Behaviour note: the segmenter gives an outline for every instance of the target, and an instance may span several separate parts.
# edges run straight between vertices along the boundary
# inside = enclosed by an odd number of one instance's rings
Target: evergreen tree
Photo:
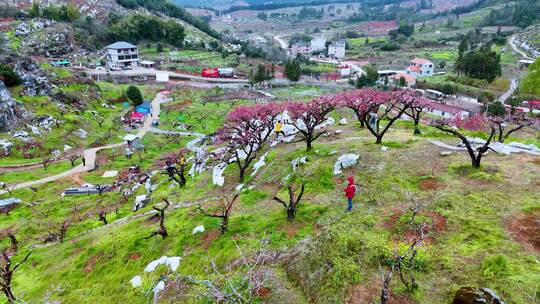
[[[298,61],[296,60],[291,60],[293,61],[288,61],[285,65],[284,73],[287,78],[292,81],[295,82],[299,80],[301,75],[301,67]]]
[[[356,85],[357,88],[361,88],[365,87],[374,86],[376,83],[378,79],[378,74],[377,70],[373,67],[369,66],[364,66],[363,68],[365,72],[366,73],[361,75],[361,76],[357,78]]]
[[[14,86],[20,84],[21,80],[18,76],[13,70],[12,68],[7,65],[0,64],[0,81],[3,81],[6,87]]]
[[[479,79],[484,79],[491,83],[496,78],[501,75],[500,54],[492,50],[490,44],[485,44],[479,48],[466,52],[460,55],[457,60],[454,68],[456,72],[465,74],[466,76]]]
[[[407,85],[405,77],[401,76],[399,79],[399,81],[398,86],[401,87],[406,87]]]
[[[132,85],[130,86],[129,86],[126,92],[126,95],[131,102],[134,106],[137,106],[143,103],[143,97],[138,87]]]

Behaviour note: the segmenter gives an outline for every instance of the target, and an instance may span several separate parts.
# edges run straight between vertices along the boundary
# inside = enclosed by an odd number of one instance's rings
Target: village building
[[[461,119],[465,119],[469,117],[469,113],[467,110],[457,107],[449,105],[442,103],[435,102],[430,105],[430,106],[426,111],[426,112],[439,117],[447,118],[460,117]]]
[[[303,42],[297,42],[293,44],[292,44],[290,52],[292,57],[294,57],[298,56],[298,54],[302,55],[306,55],[311,53],[311,46]]]
[[[410,63],[406,70],[408,75],[410,75],[416,77],[424,77],[433,76],[434,72],[434,66],[433,62],[429,61],[429,60],[416,57],[410,62]]]
[[[333,59],[337,59],[339,60],[345,58],[346,50],[345,51],[346,45],[344,41],[339,41],[329,45],[328,50],[328,56]]]
[[[316,52],[321,52],[326,50],[326,38],[324,37],[319,37],[312,39],[310,44],[311,52],[315,53]]]
[[[127,42],[117,42],[112,44],[105,47],[107,66],[107,68],[112,69],[116,69],[126,67],[134,67],[139,65],[139,60],[138,47]]]
[[[393,74],[390,78],[390,79],[395,85],[399,85],[401,77],[402,78],[405,80],[406,87],[409,88],[414,88],[416,85],[416,77],[413,76],[406,73],[400,72],[399,73]]]
[[[520,69],[527,69],[529,66],[530,65],[534,63],[534,60],[528,59],[522,59],[518,60],[518,65]]]

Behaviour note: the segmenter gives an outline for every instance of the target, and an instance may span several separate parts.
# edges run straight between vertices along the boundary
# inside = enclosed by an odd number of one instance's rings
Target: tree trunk
[[[226,233],[227,229],[228,221],[228,217],[224,217],[221,224],[221,235],[224,235]]]
[[[414,134],[417,135],[421,134],[419,127],[419,123],[420,117],[418,116],[416,117],[414,117]]]
[[[383,143],[382,142],[382,140],[383,136],[381,135],[377,135],[376,138],[376,142],[374,143],[379,144]]]
[[[306,146],[306,151],[310,151],[312,148],[313,137],[311,133],[309,133],[305,136]]]
[[[287,210],[287,217],[288,221],[293,221],[295,219],[296,209],[295,207],[289,207]]]
[[[472,164],[473,168],[480,168],[481,162],[482,154],[477,154],[479,155],[471,159],[472,160]]]
[[[240,166],[239,171],[239,181],[241,184],[244,180],[245,176],[245,168],[242,166]]]
[[[11,289],[11,286],[8,285],[3,288],[3,291],[7,299],[7,303],[12,304],[13,302],[14,304],[16,300]]]

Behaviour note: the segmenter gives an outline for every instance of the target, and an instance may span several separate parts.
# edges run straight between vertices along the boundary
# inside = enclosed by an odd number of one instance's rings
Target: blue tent
[[[145,102],[135,108],[135,111],[139,113],[141,113],[147,115],[151,113],[151,102],[149,101],[145,101]]]

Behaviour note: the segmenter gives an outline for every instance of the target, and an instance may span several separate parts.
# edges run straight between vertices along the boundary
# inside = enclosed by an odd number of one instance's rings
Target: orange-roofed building
[[[403,78],[405,79],[406,85],[409,88],[414,88],[416,85],[416,77],[413,76],[408,74],[399,72],[392,76],[391,77],[393,78],[391,78],[396,85],[399,84],[400,79]]]
[[[410,63],[406,70],[408,75],[410,75],[416,77],[424,77],[433,76],[434,72],[434,63],[426,59],[415,57]]]

